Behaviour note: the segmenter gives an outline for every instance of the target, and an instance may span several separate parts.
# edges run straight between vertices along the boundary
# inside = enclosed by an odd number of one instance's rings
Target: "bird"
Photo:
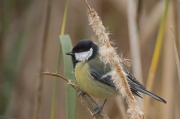
[[[108,98],[111,98],[116,96],[120,94],[118,90],[116,88],[114,83],[112,79],[112,72],[113,70],[109,63],[104,63],[100,58],[99,49],[98,45],[94,42],[88,39],[84,39],[80,41],[73,47],[72,51],[66,53],[66,55],[70,55],[72,59],[76,81],[82,91],[80,94],[82,94],[86,93],[94,97],[102,99],[105,99],[103,103],[100,107],[95,108],[93,114],[94,115],[100,112],[103,108]],[[126,79],[130,87],[132,94],[141,98],[142,98],[141,93],[145,94],[161,102],[166,103],[166,101],[162,98],[154,94],[147,90],[146,89],[127,69],[121,64],[123,68],[122,68],[124,72],[126,75]]]

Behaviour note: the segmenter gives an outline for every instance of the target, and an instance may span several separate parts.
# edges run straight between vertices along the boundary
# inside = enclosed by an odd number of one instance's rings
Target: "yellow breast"
[[[89,69],[89,65],[88,67],[87,63],[83,62],[79,62],[79,64],[78,62],[75,68],[75,75],[77,82],[77,83],[83,91],[87,93],[92,96],[99,98],[110,98],[115,96],[119,93],[115,90],[116,89],[108,85],[94,79],[91,75]]]

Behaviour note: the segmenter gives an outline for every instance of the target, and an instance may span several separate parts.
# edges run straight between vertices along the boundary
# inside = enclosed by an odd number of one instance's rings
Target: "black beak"
[[[67,52],[66,55],[71,55],[71,56],[75,54],[71,52]]]

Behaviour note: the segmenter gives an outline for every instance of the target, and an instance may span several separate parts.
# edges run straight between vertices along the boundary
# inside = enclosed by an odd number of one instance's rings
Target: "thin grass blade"
[[[159,61],[159,59],[162,47],[164,33],[165,29],[167,14],[170,0],[166,0],[165,3],[165,8],[161,21],[159,29],[157,38],[155,47],[152,60],[148,76],[148,78],[146,86],[147,90],[151,91],[153,86],[154,78],[157,68]],[[145,97],[144,112],[146,113],[148,109],[149,105],[150,98],[149,97]]]
[[[177,45],[175,41],[172,29],[172,25],[170,28],[172,33],[172,37],[174,48],[175,59],[177,68],[178,75],[179,81],[180,83],[180,62],[178,54]]]

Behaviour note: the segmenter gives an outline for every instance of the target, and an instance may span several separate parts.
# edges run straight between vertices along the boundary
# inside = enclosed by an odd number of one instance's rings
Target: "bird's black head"
[[[75,67],[76,63],[81,62],[88,60],[90,60],[95,57],[98,51],[98,46],[90,40],[81,40],[81,42],[80,40],[74,48],[73,48],[71,52],[68,52],[65,54],[73,56],[72,57],[72,59],[74,67]]]

